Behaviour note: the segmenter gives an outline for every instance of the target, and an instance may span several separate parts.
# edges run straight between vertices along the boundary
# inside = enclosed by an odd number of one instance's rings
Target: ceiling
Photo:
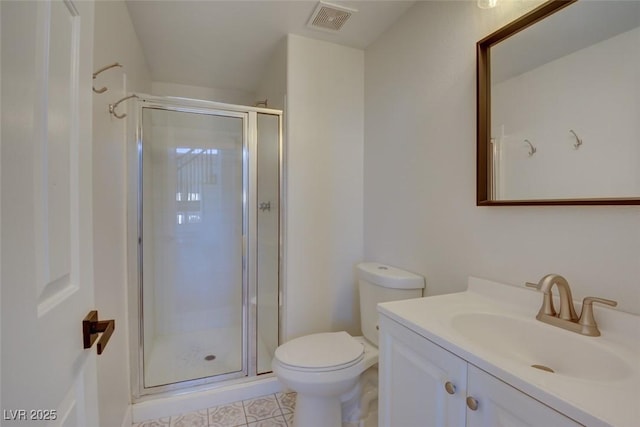
[[[344,25],[341,31],[334,33],[310,29],[305,25],[319,2],[306,0],[288,1],[260,0],[210,1],[166,1],[128,0],[127,4],[133,24],[141,44],[154,81],[175,83],[206,87],[244,90],[252,93],[259,83],[261,75],[276,47],[286,34],[290,33],[361,49],[366,48],[408,9],[415,1],[341,1],[332,3],[358,10]]]

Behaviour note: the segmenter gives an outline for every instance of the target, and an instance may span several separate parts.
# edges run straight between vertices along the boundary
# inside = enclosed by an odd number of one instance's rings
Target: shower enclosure
[[[271,359],[279,340],[279,308],[281,253],[280,213],[281,209],[282,111],[185,99],[140,95],[136,100],[131,122],[136,138],[130,145],[129,255],[132,310],[132,366],[134,397],[234,379],[254,377],[270,372]]]

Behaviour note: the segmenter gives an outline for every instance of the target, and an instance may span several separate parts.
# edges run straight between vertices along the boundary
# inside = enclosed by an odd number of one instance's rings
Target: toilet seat
[[[341,332],[312,334],[294,339],[276,348],[275,357],[279,363],[285,367],[293,370],[311,372],[318,372],[333,371],[347,368],[361,361],[364,357],[364,346],[347,333],[343,331]]]

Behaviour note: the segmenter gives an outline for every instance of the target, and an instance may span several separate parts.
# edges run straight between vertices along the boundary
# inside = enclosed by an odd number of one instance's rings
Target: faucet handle
[[[527,287],[534,288],[539,290],[540,288],[540,283],[537,283],[525,282],[525,284]]]
[[[593,302],[608,305],[613,307],[617,306],[617,302],[613,300],[595,297],[585,297],[583,301],[582,309],[580,317],[578,323],[583,326],[583,330],[589,329],[592,332],[587,335],[596,336],[601,336],[597,326],[593,313]]]
[[[592,305],[594,302],[603,304],[608,305],[614,307],[618,305],[617,301],[612,300],[603,298],[595,297],[585,297],[583,301],[583,306],[587,304]]]

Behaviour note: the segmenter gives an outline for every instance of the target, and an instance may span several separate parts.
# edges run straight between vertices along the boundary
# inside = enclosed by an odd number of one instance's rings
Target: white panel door
[[[86,1],[1,1],[0,5],[1,27],[2,128],[1,143],[1,254],[2,304],[1,315],[2,337],[2,426],[97,426],[96,349],[83,350],[82,321],[93,306],[91,179],[91,104],[93,25],[93,3]]]
[[[551,427],[576,427],[582,425],[560,413],[472,365],[468,364],[468,395],[477,401],[477,410],[467,409],[467,427]]]
[[[465,427],[466,362],[417,334],[381,315],[380,321],[379,408],[380,416],[379,423],[380,427]]]

